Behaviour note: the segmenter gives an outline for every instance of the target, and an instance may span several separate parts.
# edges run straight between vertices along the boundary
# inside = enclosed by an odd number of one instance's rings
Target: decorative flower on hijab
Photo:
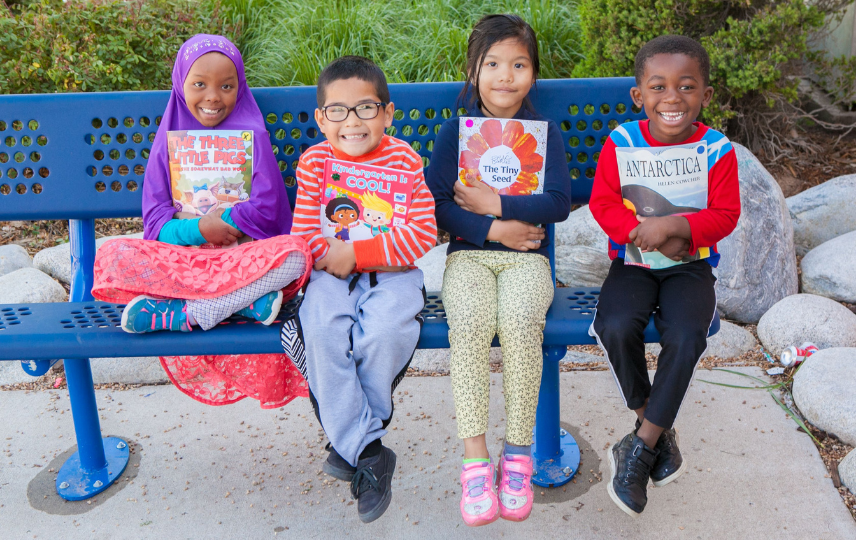
[[[544,157],[537,153],[537,142],[533,134],[525,133],[522,122],[509,119],[504,128],[498,119],[489,119],[482,124],[479,132],[470,136],[466,143],[466,150],[461,151],[459,163],[459,178],[466,185],[466,179],[482,179],[479,167],[482,157],[491,150],[503,146],[508,147],[520,163],[519,171],[515,180],[508,186],[500,189],[490,186],[500,195],[529,195],[538,187],[538,173],[543,169]]]

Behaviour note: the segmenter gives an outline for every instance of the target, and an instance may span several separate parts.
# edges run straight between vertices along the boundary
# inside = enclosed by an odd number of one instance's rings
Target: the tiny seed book
[[[354,240],[365,240],[389,231],[396,226],[406,223],[416,175],[412,172],[327,158],[325,162],[320,211],[323,237],[337,238],[351,244]]]
[[[542,193],[545,170],[548,124],[542,121],[469,117],[460,117],[459,122],[459,148],[458,179],[466,185],[468,179],[479,179],[501,195],[526,195]]]
[[[171,184],[174,205],[177,211],[203,216],[218,209],[226,209],[249,199],[251,191],[253,144],[253,132],[240,130],[191,130],[187,131],[169,131],[167,135]]]
[[[706,208],[708,196],[708,163],[707,142],[702,142],[664,147],[620,147],[615,149],[624,204],[638,216],[657,217],[692,214]],[[680,261],[673,261],[656,251],[644,253],[631,242],[625,246],[625,264],[640,266],[651,269],[662,269],[711,256],[709,247],[700,247],[696,254],[684,258]]]

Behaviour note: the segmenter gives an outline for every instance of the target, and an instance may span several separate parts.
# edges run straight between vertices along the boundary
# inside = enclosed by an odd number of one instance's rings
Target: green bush
[[[184,40],[197,33],[216,33],[234,36],[234,24],[221,22],[218,6],[191,0],[165,0],[91,1],[71,0],[67,2],[42,0],[38,3],[19,3],[14,10],[0,8],[0,93],[37,93],[166,89],[170,87],[171,69],[179,47]]]
[[[776,133],[791,133],[791,128],[801,114],[797,102],[798,75],[808,72],[825,75],[834,63],[846,71],[853,62],[829,61],[809,48],[812,35],[823,28],[827,20],[836,17],[845,2],[830,0],[807,2],[803,0],[581,0],[579,7],[582,43],[585,59],[575,67],[574,77],[632,76],[635,54],[646,41],[663,34],[681,34],[697,39],[706,47],[711,59],[711,83],[715,90],[713,102],[703,113],[703,121],[726,132],[757,150],[763,149],[776,154],[791,143],[776,139]],[[837,81],[841,85],[849,85],[847,76]]]
[[[323,66],[341,55],[356,54],[370,57],[382,67],[391,82],[463,81],[467,39],[474,23],[483,15],[493,13],[517,13],[532,25],[539,38],[542,78],[568,77],[580,56],[578,48],[578,24],[574,2],[555,0],[332,0],[321,2],[308,2],[304,0],[223,0],[224,7],[246,30],[242,42],[250,84],[254,86],[314,85]]]

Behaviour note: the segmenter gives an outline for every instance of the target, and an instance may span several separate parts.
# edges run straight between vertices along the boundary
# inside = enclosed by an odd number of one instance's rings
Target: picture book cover
[[[655,217],[692,214],[706,208],[708,197],[708,171],[707,142],[702,142],[664,147],[651,147],[647,148],[625,147],[616,148],[616,155],[624,204],[638,216]],[[625,263],[652,269],[661,269],[708,257],[711,250],[707,247],[699,248],[696,254],[686,257],[680,261],[673,261],[656,251],[644,253],[631,242],[625,247]]]
[[[356,240],[369,239],[389,231],[396,226],[406,223],[416,177],[412,172],[328,158],[325,162],[321,201],[321,213],[322,233],[324,237],[336,238],[351,243]]]
[[[468,179],[479,179],[501,195],[526,195],[542,193],[545,170],[548,124],[544,121],[467,117],[460,117],[459,122],[459,146],[458,179],[466,185]]]
[[[171,185],[174,205],[177,211],[203,216],[218,209],[226,209],[250,199],[253,162],[253,132],[240,130],[189,130],[185,131],[168,131],[167,136]]]

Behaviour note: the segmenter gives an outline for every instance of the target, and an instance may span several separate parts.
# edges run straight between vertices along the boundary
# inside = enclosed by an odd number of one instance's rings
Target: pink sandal
[[[499,501],[499,514],[503,519],[513,521],[522,521],[528,518],[532,510],[534,495],[531,483],[533,468],[533,462],[531,457],[523,455],[511,454],[503,454],[500,458],[499,464],[500,468]]]

